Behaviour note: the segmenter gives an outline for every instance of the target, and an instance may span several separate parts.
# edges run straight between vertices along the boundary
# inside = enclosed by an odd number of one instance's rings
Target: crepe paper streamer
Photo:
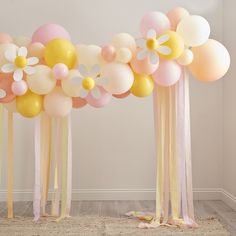
[[[55,216],[59,216],[59,209],[61,190],[61,182],[60,178],[61,174],[61,151],[60,147],[62,146],[62,139],[61,141],[62,135],[62,123],[61,118],[57,117],[56,119],[55,117],[55,136],[53,137],[54,143],[54,191],[52,209],[52,215]]]
[[[68,117],[64,117],[62,121],[62,190],[62,194],[61,209],[61,213],[60,218],[57,219],[57,221],[59,221],[64,218],[66,217],[66,212],[67,194],[67,166],[68,148]]]
[[[2,104],[0,104],[0,184],[1,186],[2,174],[2,166],[3,150],[3,135],[4,129],[3,131],[4,125],[4,108]]]
[[[72,184],[72,141],[71,124],[71,117],[69,114],[68,119],[68,149],[67,170],[67,193],[66,210],[66,217],[69,217],[70,215],[71,206]]]
[[[8,112],[8,144],[7,151],[8,155],[7,166],[7,200],[8,214],[8,218],[13,218],[13,114],[12,112]]]
[[[33,206],[34,216],[34,221],[38,221],[40,217],[40,203],[41,199],[40,180],[40,160],[41,152],[40,154],[41,148],[41,126],[40,128],[41,117],[39,116],[38,115],[35,119],[35,177],[34,196]]]

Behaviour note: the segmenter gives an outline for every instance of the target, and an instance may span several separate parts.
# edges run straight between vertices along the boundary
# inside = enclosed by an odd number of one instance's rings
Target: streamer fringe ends
[[[35,119],[35,177],[33,211],[35,222],[42,216],[52,215],[58,217],[58,221],[69,216],[71,207],[72,157],[71,124],[70,115],[73,107],[79,109],[87,105],[97,108],[105,107],[112,99],[123,99],[131,95],[141,98],[153,94],[155,129],[155,139],[157,163],[156,190],[156,212],[149,224],[140,225],[144,227],[155,227],[172,224],[177,225],[195,226],[193,205],[192,186],[191,153],[189,105],[189,90],[187,70],[191,72],[196,79],[203,81],[213,81],[222,78],[228,70],[230,65],[230,57],[226,48],[219,42],[209,38],[210,26],[206,19],[200,16],[192,15],[184,8],[178,7],[173,9],[166,14],[156,11],[146,13],[140,21],[140,34],[136,39],[128,33],[115,34],[108,44],[102,47],[94,45],[73,45],[69,33],[61,26],[57,24],[46,24],[41,26],[33,33],[32,38],[23,42],[22,38],[13,38],[6,33],[0,33],[0,179],[1,181],[3,128],[4,117],[3,106],[7,109],[8,118],[7,173],[7,192],[8,218],[13,218],[13,112],[25,117]],[[51,183],[53,188],[51,213],[45,211],[48,198],[48,188]]]

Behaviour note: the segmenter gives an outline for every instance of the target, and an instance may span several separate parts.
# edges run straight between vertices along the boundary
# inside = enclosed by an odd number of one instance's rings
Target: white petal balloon
[[[10,52],[10,51],[14,52],[16,52],[11,54],[15,54],[16,56],[18,48],[16,45],[9,43],[5,43],[7,44],[0,44],[0,67],[1,67],[5,64],[9,63],[9,62],[6,57],[5,55],[7,51]],[[13,59],[12,56],[11,59]]]
[[[105,90],[113,94],[121,94],[126,92],[130,89],[132,85],[134,80],[134,76],[132,71],[128,65],[127,64],[119,63],[111,63],[104,66],[101,71],[101,78],[105,78],[108,79],[108,83],[104,86]]]

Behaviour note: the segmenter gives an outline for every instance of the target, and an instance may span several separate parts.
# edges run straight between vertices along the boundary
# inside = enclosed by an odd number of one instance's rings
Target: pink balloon
[[[148,56],[144,59],[142,60],[138,60],[136,54],[140,51],[144,49],[137,49],[132,58],[130,62],[131,67],[135,73],[136,72],[138,74],[144,74],[149,75],[153,73],[153,72],[157,70],[158,66],[158,64],[152,64]]]
[[[21,81],[15,81],[13,82],[11,87],[12,91],[16,96],[20,96],[24,95],[27,91],[28,90],[28,86],[26,82],[23,80],[19,80]]]
[[[12,43],[13,41],[12,37],[8,34],[3,32],[0,32],[0,43]]]
[[[102,52],[101,53],[104,60],[108,62],[112,62],[115,59],[116,53],[115,47],[109,44],[107,45],[106,45],[102,48]]]
[[[45,45],[50,41],[57,38],[61,38],[66,39],[70,41],[71,39],[69,34],[62,26],[55,24],[46,24],[41,26],[33,33],[32,38],[32,42],[39,42]]]
[[[130,94],[131,93],[129,89],[128,91],[122,94],[113,94],[112,96],[116,98],[121,99],[128,97]]]
[[[169,61],[161,60],[158,68],[153,74],[152,76],[156,84],[163,86],[171,86],[175,84],[180,78],[182,73],[182,70],[180,65],[174,61]]]
[[[167,15],[170,21],[171,25],[171,29],[175,31],[179,22],[184,18],[184,17],[189,16],[189,12],[184,8],[180,7],[177,7],[173,9],[167,13]]]
[[[150,29],[154,29],[156,31],[157,35],[164,31],[169,30],[170,28],[170,22],[167,16],[164,14],[160,12],[148,12],[150,13],[146,13],[143,17],[140,24],[140,29],[143,36],[144,37],[146,37],[148,32]]]
[[[99,99],[95,99],[90,92],[89,94],[88,94],[86,98],[87,101],[89,105],[93,106],[94,107],[99,108],[104,106],[110,102],[111,98],[112,97],[110,93],[107,92],[104,88],[100,87],[99,88],[101,93],[101,97]]]
[[[61,63],[59,63],[55,65],[54,66],[52,70],[53,75],[55,79],[60,80],[61,80],[67,76],[68,72],[68,68],[65,64]]]

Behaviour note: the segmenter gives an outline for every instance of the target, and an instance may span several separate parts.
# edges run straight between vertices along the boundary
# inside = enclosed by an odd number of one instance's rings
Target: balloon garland
[[[81,108],[87,105],[97,108],[101,108],[109,103],[112,98],[122,99],[132,95],[142,98],[154,94],[155,131],[157,140],[157,178],[156,211],[155,216],[148,216],[143,213],[132,212],[127,215],[149,220],[149,224],[141,224],[140,227],[155,227],[168,224],[195,226],[192,201],[189,113],[188,69],[196,79],[203,81],[215,81],[224,76],[230,65],[230,57],[228,51],[221,43],[209,38],[210,34],[210,27],[206,19],[200,16],[190,14],[186,9],[178,7],[165,14],[158,12],[150,12],[144,15],[140,24],[140,34],[136,39],[128,33],[122,33],[114,35],[110,42],[101,47],[94,45],[74,45],[71,41],[69,33],[61,26],[56,24],[47,24],[40,27],[34,32],[31,39],[19,37],[14,39],[6,33],[0,33],[0,82],[1,124],[1,131],[3,127],[3,105],[8,113],[8,217],[13,218],[13,201],[12,197],[13,179],[13,125],[13,113],[18,113],[25,117],[35,119],[35,179],[34,212],[35,220],[39,219],[41,215],[46,215],[45,207],[48,196],[49,176],[53,175],[52,215],[64,218],[70,214],[72,164],[70,115],[72,108]],[[60,196],[62,203],[59,210]],[[2,135],[0,145],[2,150]]]

